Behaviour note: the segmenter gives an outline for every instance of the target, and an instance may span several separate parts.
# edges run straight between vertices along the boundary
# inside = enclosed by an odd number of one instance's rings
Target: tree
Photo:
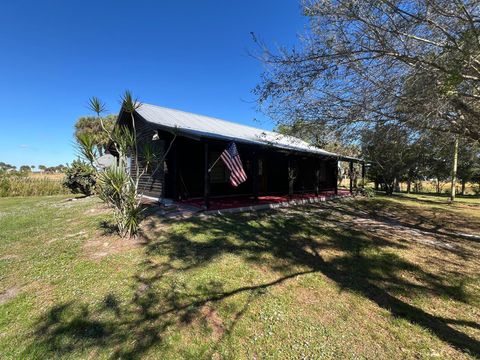
[[[107,148],[110,139],[108,134],[112,131],[117,119],[117,115],[108,115],[103,117],[99,116],[92,116],[80,117],[75,124],[75,139],[79,136],[86,135],[92,138],[96,145],[97,149],[100,156],[104,154]],[[100,114],[104,112],[106,108],[102,107]]]
[[[466,141],[462,138],[459,143],[458,164],[458,177],[461,183],[461,195],[465,195],[465,190],[467,182],[473,181],[477,178],[480,178],[480,145]]]
[[[371,163],[369,171],[369,176],[380,181],[384,186],[385,190],[388,195],[392,194],[395,188],[395,182],[405,176],[409,168],[409,157],[411,153],[410,146],[410,141],[407,130],[397,125],[388,123],[390,124],[377,124],[373,129],[365,129],[362,133],[362,151],[365,156],[367,161]]]
[[[416,133],[409,129],[411,141],[409,145],[409,155],[406,159],[408,167],[407,173],[405,178],[415,182],[416,191],[420,190],[421,182],[428,179],[436,181],[436,189],[437,193],[441,193],[441,181],[451,180],[450,165],[452,158],[452,138],[451,134],[445,133],[438,133],[430,131],[424,131],[420,133]]]
[[[39,165],[38,168],[41,172],[44,172],[46,170],[46,166],[44,165]]]
[[[301,120],[296,120],[288,124],[279,124],[275,130],[275,131],[285,135],[294,136],[303,140],[310,144],[331,152],[340,153],[344,155],[356,157],[360,155],[360,150],[358,145],[352,144],[349,140],[344,138],[341,132],[335,131],[335,129],[327,127],[320,123]]]
[[[16,166],[14,166],[10,164],[2,162],[0,162],[0,170],[7,171],[11,171],[16,169]]]
[[[281,122],[302,118],[307,121],[332,125],[358,135],[362,127],[371,128],[377,124],[393,121],[413,128],[455,133],[467,139],[480,140],[479,104],[480,96],[480,16],[476,1],[460,0],[399,0],[395,1],[383,0],[312,0],[303,2],[303,12],[309,19],[309,31],[302,39],[302,48],[291,50],[283,48],[274,53],[256,39],[263,51],[261,58],[268,66],[255,90],[261,108]],[[422,95],[416,101],[411,92]],[[417,80],[422,85],[416,87]]]
[[[66,171],[67,168],[68,167],[62,164],[61,164],[59,165],[58,165],[54,167],[56,173],[57,172],[62,173]]]
[[[20,172],[23,173],[30,173],[31,171],[31,169],[29,165],[22,165],[20,168]]]
[[[411,192],[412,181],[415,185],[415,191],[419,191],[418,186],[427,176],[427,170],[431,160],[431,140],[429,136],[425,134],[420,134],[411,141],[406,150],[405,156],[406,170],[401,179],[407,183],[407,193]]]

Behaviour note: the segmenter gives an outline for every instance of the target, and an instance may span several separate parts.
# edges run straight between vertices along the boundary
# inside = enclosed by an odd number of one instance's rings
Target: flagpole
[[[216,164],[221,157],[221,153],[220,156],[219,156],[208,170],[208,172],[211,172],[212,169]]]

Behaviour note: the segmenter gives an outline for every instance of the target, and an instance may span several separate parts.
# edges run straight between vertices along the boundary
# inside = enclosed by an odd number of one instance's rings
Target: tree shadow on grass
[[[462,286],[451,284],[440,276],[426,271],[419,266],[396,255],[392,250],[406,246],[397,242],[349,228],[334,226],[338,220],[328,208],[316,213],[313,205],[309,210],[293,212],[268,212],[221,217],[194,218],[176,225],[157,227],[153,217],[145,227],[145,257],[140,270],[133,280],[134,295],[128,303],[123,303],[113,294],[108,294],[100,307],[92,308],[75,301],[54,306],[38,321],[34,342],[24,355],[39,353],[47,357],[95,351],[100,347],[111,349],[111,358],[138,358],[154,348],[161,352],[171,345],[163,339],[168,331],[204,319],[200,309],[241,294],[247,295],[239,311],[229,320],[222,334],[209,345],[198,358],[211,358],[223,339],[230,334],[239,320],[248,310],[251,303],[268,294],[267,290],[294,277],[315,273],[322,274],[337,284],[344,290],[360,294],[395,316],[409,321],[429,331],[447,344],[475,356],[480,355],[479,341],[453,328],[452,324],[476,327],[475,322],[443,318],[431,314],[401,299],[410,297],[413,292],[443,295],[460,302],[468,303],[471,299]],[[269,282],[246,285],[226,290],[224,283],[212,281],[200,284],[194,292],[185,289],[175,276],[189,270],[201,269],[225,254],[234,255],[255,267],[268,267],[278,278]],[[166,256],[167,260],[159,263],[152,261],[157,255]],[[420,280],[413,282],[404,277],[405,272]]]
[[[287,272],[299,266],[321,273],[337,283],[341,288],[361,294],[396,316],[407,320],[429,330],[444,342],[473,355],[480,355],[480,345],[479,341],[451,327],[455,322],[431,314],[402,300],[401,297],[409,297],[413,292],[446,296],[460,302],[468,303],[472,300],[462,284],[451,284],[448,279],[427,271],[389,251],[378,251],[379,249],[398,248],[404,245],[382,238],[365,234],[352,228],[348,230],[335,227],[322,227],[322,222],[336,221],[326,211],[321,214],[321,222],[318,215],[306,213],[297,213],[291,217],[263,214],[210,218],[206,221],[201,219],[191,220],[189,227],[174,234],[168,242],[156,242],[153,238],[149,243],[147,253],[168,252],[171,258],[183,262],[190,268],[212,261],[223,253],[234,253],[253,263],[265,265],[264,255],[271,255],[279,261],[269,264],[272,270]],[[340,251],[343,255],[324,260],[321,254],[327,250]],[[195,234],[210,234],[213,240],[206,242],[192,240]],[[413,282],[402,276],[406,272],[414,275],[421,283]],[[234,238],[243,240],[232,241],[232,233]],[[323,241],[316,241],[319,237]]]
[[[480,222],[477,218],[469,217],[454,217],[454,214],[448,214],[441,208],[418,209],[414,207],[392,203],[386,203],[382,200],[372,199],[367,203],[363,200],[352,202],[347,205],[342,206],[341,211],[346,214],[353,216],[365,216],[385,223],[394,226],[399,226],[413,229],[436,236],[441,236],[448,237],[453,241],[461,239],[478,243],[480,239],[477,233],[480,228]],[[408,199],[413,202],[422,202],[422,199],[412,198]],[[455,225],[455,229],[449,229],[447,225]]]
[[[103,236],[109,236],[113,235],[118,234],[118,228],[116,224],[112,221],[103,220],[101,221],[100,221],[98,226],[101,231]]]

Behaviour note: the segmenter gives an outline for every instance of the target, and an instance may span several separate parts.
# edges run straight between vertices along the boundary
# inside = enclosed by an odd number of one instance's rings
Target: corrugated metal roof
[[[137,110],[137,113],[147,121],[168,129],[177,129],[181,132],[200,137],[214,138],[224,140],[229,140],[237,142],[271,146],[283,149],[305,152],[334,157],[346,158],[313,146],[302,140],[292,136],[283,135],[275,132],[260,129],[219,119],[168,108],[143,103]]]

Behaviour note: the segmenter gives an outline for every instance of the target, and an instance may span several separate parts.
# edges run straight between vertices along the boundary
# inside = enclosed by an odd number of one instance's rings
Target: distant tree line
[[[31,172],[35,169],[36,165],[21,165],[17,172],[17,167],[13,165],[4,162],[0,162],[0,173],[12,173],[27,174]],[[44,165],[39,165],[38,168],[42,173],[63,173],[67,169],[67,165],[60,164],[60,165],[48,167]]]

